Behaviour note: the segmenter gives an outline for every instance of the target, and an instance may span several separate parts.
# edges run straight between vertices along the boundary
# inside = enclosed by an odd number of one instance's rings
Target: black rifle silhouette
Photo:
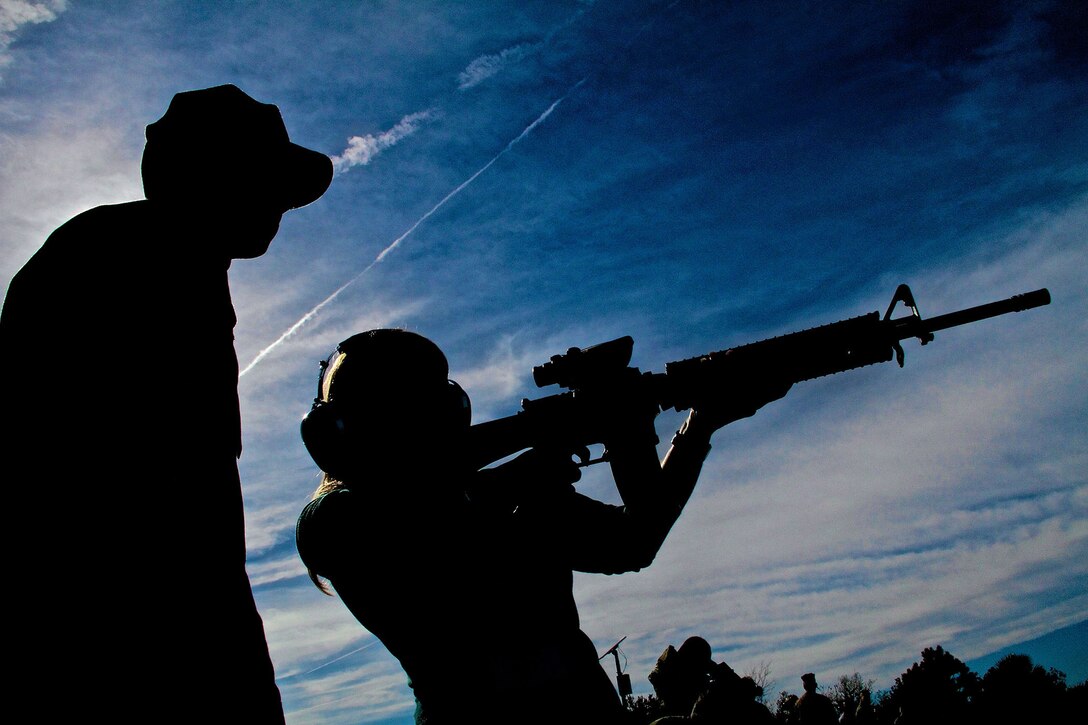
[[[654,414],[672,408],[678,411],[698,406],[699,401],[731,384],[741,386],[746,379],[765,377],[794,383],[896,359],[901,368],[905,362],[901,340],[916,338],[924,345],[932,341],[936,331],[1050,304],[1050,294],[1046,288],[927,319],[922,319],[909,286],[900,284],[883,318],[877,311],[841,321],[666,364],[664,373],[643,373],[629,365],[634,341],[628,336],[585,348],[573,348],[532,369],[535,383],[540,387],[557,384],[568,392],[522,401],[522,410],[514,415],[474,425],[470,429],[470,451],[475,466],[482,467],[524,449],[545,445],[579,448],[600,443],[609,413],[623,400],[629,410],[632,400]],[[891,318],[899,302],[910,309],[909,315]],[[604,458],[582,461],[583,465],[601,462]]]

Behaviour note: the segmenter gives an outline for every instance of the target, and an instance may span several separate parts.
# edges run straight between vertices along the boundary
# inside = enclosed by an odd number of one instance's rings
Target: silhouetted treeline
[[[939,646],[922,650],[921,659],[896,678],[890,689],[873,692],[874,681],[865,679],[858,673],[840,676],[836,683],[821,690],[834,704],[838,723],[846,725],[969,725],[980,723],[1016,722],[1038,724],[1079,722],[1088,709],[1088,681],[1068,686],[1064,672],[1033,663],[1029,655],[1011,654],[1003,658],[980,677],[961,661]],[[716,713],[711,718],[697,712],[678,718],[657,695],[628,698],[627,707],[632,725],[648,725],[668,715],[668,723],[686,720],[694,723],[744,725],[765,721],[740,712]],[[773,703],[759,697],[775,722],[784,725],[805,725],[806,721],[798,709],[799,694],[783,689]]]

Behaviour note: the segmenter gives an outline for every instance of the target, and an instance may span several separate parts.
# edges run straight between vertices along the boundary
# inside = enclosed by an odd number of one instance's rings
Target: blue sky
[[[409,721],[410,699],[399,665],[338,603],[312,588],[294,550],[293,523],[318,479],[297,432],[316,389],[317,361],[354,331],[405,325],[438,341],[473,400],[476,422],[515,413],[520,400],[553,392],[534,388],[529,370],[557,352],[631,334],[635,366],[660,372],[666,362],[884,308],[898,282],[910,283],[926,316],[1046,286],[1055,300],[1048,307],[948,331],[926,348],[908,343],[906,369],[885,365],[797,385],[787,398],[718,433],[700,485],[654,565],[640,573],[575,579],[583,626],[602,651],[619,639],[637,693],[650,692],[645,676],[664,647],[698,633],[738,672],[769,665],[774,688],[798,691],[800,673],[813,670],[823,685],[856,671],[886,687],[930,645],[968,661],[1088,619],[1088,385],[1088,237],[1088,61],[1085,12],[1072,2],[960,2],[932,11],[927,3],[663,2],[28,2],[0,0],[0,282],[3,286],[57,225],[87,207],[139,198],[143,126],[161,116],[174,92],[230,82],[281,109],[293,139],[335,157],[338,173],[324,198],[287,216],[268,255],[232,266],[244,427],[243,475],[251,574],[291,724]],[[1077,682],[1088,676],[1082,638],[1071,639],[1062,666]],[[579,485],[584,492],[615,501],[605,467],[594,467]],[[672,411],[658,419],[666,443],[681,417]]]

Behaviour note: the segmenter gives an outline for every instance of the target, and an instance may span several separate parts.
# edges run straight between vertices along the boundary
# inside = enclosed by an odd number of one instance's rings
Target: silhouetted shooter
[[[94,208],[59,227],[10,283],[1,320],[5,479],[9,492],[6,528],[8,633],[5,638],[10,694],[38,721],[283,723],[284,717],[263,630],[246,575],[243,510],[236,459],[241,449],[233,309],[228,286],[230,260],[261,256],[275,235],[283,212],[316,201],[332,181],[330,158],[291,143],[278,110],[229,85],[177,94],[163,117],[147,127],[142,167],[146,200]]]
[[[327,592],[325,578],[355,617],[397,657],[409,677],[418,705],[416,722],[429,724],[623,723],[624,711],[590,639],[582,632],[572,590],[573,570],[611,574],[637,570],[651,563],[692,492],[715,430],[786,394],[789,384],[753,379],[692,411],[662,462],[657,456],[654,405],[617,396],[602,412],[600,422],[612,474],[624,505],[611,505],[580,494],[570,485],[581,476],[570,451],[557,446],[534,448],[494,468],[474,471],[468,395],[448,377],[448,359],[433,341],[405,330],[384,329],[358,334],[342,342],[324,368],[315,405],[302,424],[303,442],[326,475],[299,519],[296,535],[298,550],[316,584]]]

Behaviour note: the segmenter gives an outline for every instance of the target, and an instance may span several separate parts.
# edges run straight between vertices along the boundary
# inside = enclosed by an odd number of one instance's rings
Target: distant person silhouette
[[[838,725],[838,715],[832,702],[829,698],[817,691],[818,685],[814,673],[807,673],[802,676],[804,692],[798,699],[795,710],[797,721],[801,725]]]
[[[10,580],[7,652],[15,680],[7,690],[41,721],[283,723],[284,717],[265,638],[245,568],[246,544],[237,461],[241,449],[237,361],[233,345],[234,313],[228,283],[230,260],[261,256],[275,235],[283,212],[317,200],[332,181],[330,158],[292,143],[276,106],[256,102],[232,84],[176,94],[161,119],[147,126],[142,171],[146,200],[92,208],[60,226],[11,281],[0,318],[2,400],[9,422],[4,435],[4,468],[11,495],[6,533]]]
[[[320,588],[326,579],[355,617],[387,647],[405,669],[417,700],[416,720],[421,723],[609,723],[622,721],[626,713],[590,639],[582,632],[572,590],[573,570],[616,574],[649,566],[693,489],[715,429],[786,393],[788,386],[756,386],[747,399],[693,411],[663,463],[657,459],[654,412],[619,400],[614,420],[607,420],[610,466],[625,505],[610,505],[577,493],[571,485],[580,475],[569,450],[536,448],[492,469],[476,470],[469,452],[470,402],[464,391],[449,379],[447,358],[431,340],[408,331],[383,329],[362,333],[343,341],[323,368],[315,407],[302,423],[303,441],[326,475],[299,517],[296,538],[299,554]]]
[[[842,712],[838,717],[837,722],[841,725],[851,725],[856,722],[857,711],[860,704],[850,697],[846,696],[842,704]]]
[[[692,709],[690,720],[697,725],[773,725],[774,717],[764,704],[757,700],[763,696],[763,689],[750,676],[741,677],[723,661],[716,664],[712,672],[712,679],[705,692],[700,695]]]
[[[797,722],[796,707],[798,698],[795,694],[784,692],[777,703],[777,708],[775,713],[775,717],[778,722],[793,725]]]
[[[661,704],[663,714],[667,716],[689,716],[696,701],[706,690],[710,683],[712,670],[715,665],[710,644],[701,637],[693,636],[686,639],[678,649],[670,645],[662,652],[648,678]]]
[[[875,715],[871,701],[871,695],[870,690],[866,689],[861,692],[860,699],[854,713],[854,717],[853,722],[857,725],[871,725],[875,720]]]
[[[691,637],[677,650],[670,646],[663,652],[649,678],[662,703],[664,715],[654,720],[652,725],[668,725],[685,722],[700,725],[770,725],[774,723],[774,715],[757,699],[763,696],[763,689],[750,677],[741,677],[725,662],[712,662],[710,645],[701,637]]]

